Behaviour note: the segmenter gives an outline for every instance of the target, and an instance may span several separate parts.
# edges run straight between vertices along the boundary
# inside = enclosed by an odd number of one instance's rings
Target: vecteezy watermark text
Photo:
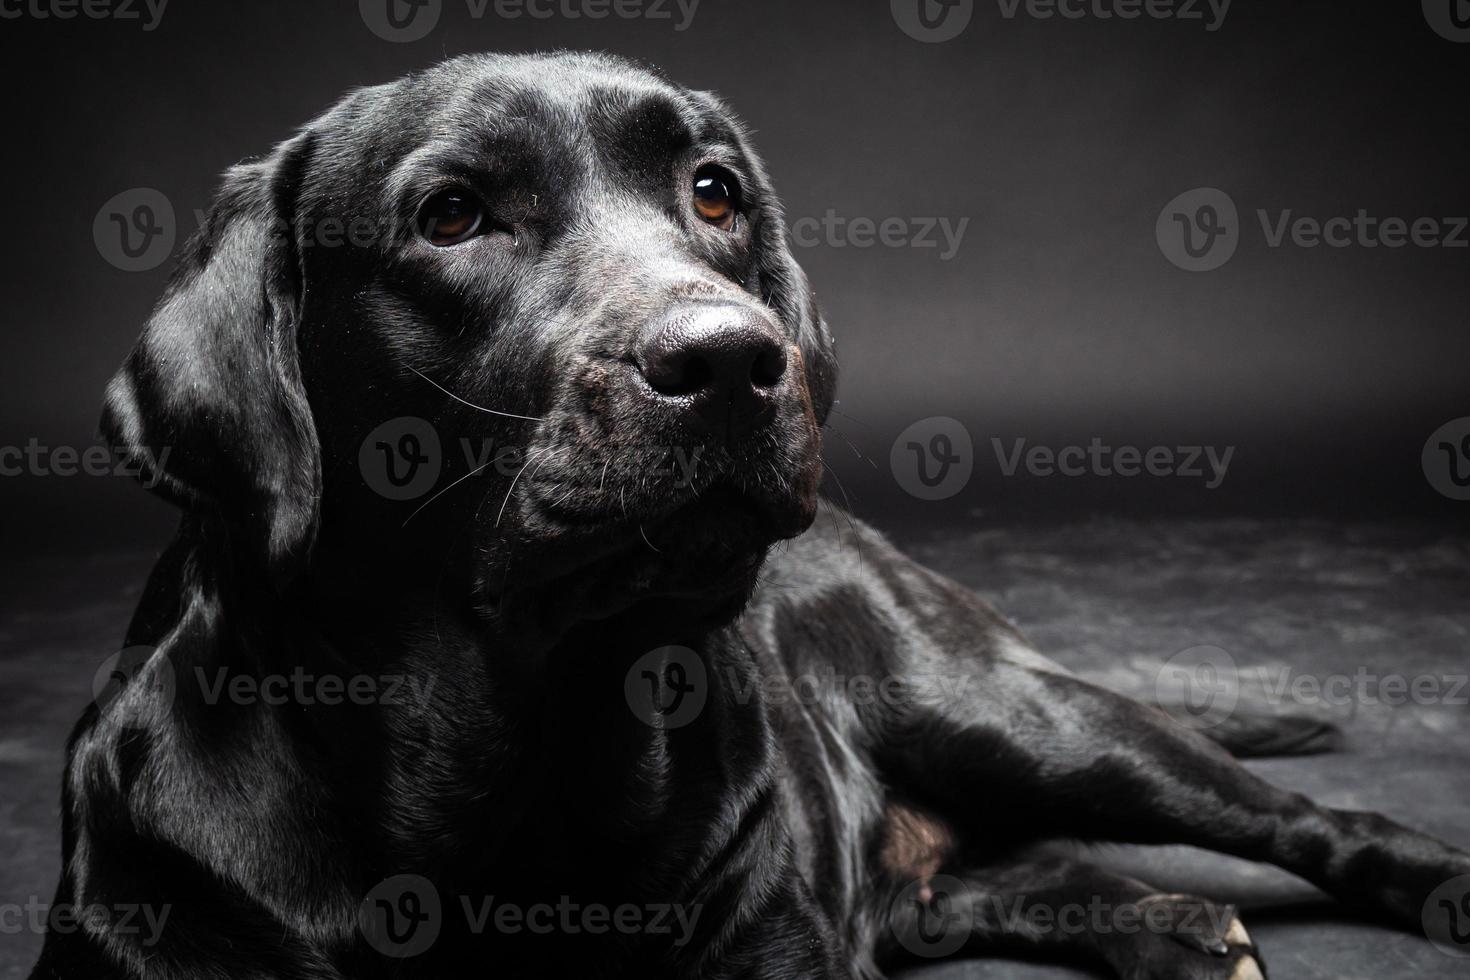
[[[232,672],[226,667],[216,668],[212,673],[196,666],[192,672],[204,704],[215,705],[226,702],[238,705],[264,704],[269,706],[302,705],[426,705],[437,678],[392,674],[379,675],[361,674],[348,676],[312,673],[298,666],[288,674],[246,675]]]
[[[994,0],[999,17],[1009,21],[1024,17],[1035,20],[1097,21],[1169,20],[1203,25],[1206,32],[1214,33],[1223,27],[1233,0]],[[901,30],[916,40],[928,43],[939,43],[959,37],[969,26],[975,13],[976,0],[890,0],[891,15]]]
[[[1104,444],[1101,438],[1095,436],[1086,446],[1070,445],[1058,449],[1042,445],[1028,445],[1025,438],[1013,439],[1008,447],[1000,438],[992,438],[991,444],[1001,471],[1007,477],[1014,476],[1023,466],[1028,474],[1039,477],[1058,475],[1066,477],[1170,477],[1203,480],[1206,489],[1214,490],[1224,482],[1236,447],[1192,446],[1115,447]]]
[[[597,21],[613,18],[628,20],[671,21],[676,32],[686,31],[692,23],[702,0],[464,0],[465,11],[472,20],[482,20],[492,16],[500,20],[513,21],[525,18],[536,20],[564,19]],[[373,34],[386,41],[405,43],[422,40],[437,26],[444,10],[444,0],[359,0],[359,12],[365,24]]]
[[[0,19],[70,20],[79,17],[95,20],[139,21],[144,32],[151,32],[159,26],[169,0],[0,0]]]
[[[1056,18],[1068,20],[1136,20],[1141,18],[1157,20],[1175,20],[1183,22],[1202,22],[1207,32],[1216,32],[1223,26],[1233,0],[996,0],[1001,16],[1010,21],[1021,15],[1040,20]]]
[[[1270,668],[1256,667],[1242,671],[1240,682],[1245,690],[1273,705],[1284,704],[1337,708],[1358,706],[1391,707],[1444,705],[1461,707],[1470,705],[1470,675],[1381,673],[1361,665],[1353,672],[1321,676],[1298,672],[1289,667]]]
[[[388,878],[373,888],[359,905],[358,928],[371,947],[387,957],[402,959],[420,955],[433,946],[451,914],[462,915],[464,928],[476,936],[491,932],[507,935],[641,935],[670,937],[672,944],[681,948],[692,940],[704,906],[667,903],[605,905],[579,902],[564,894],[554,902],[519,903],[490,895],[477,896],[459,895],[455,903],[446,903],[433,883],[420,875],[402,874]]]
[[[149,489],[156,485],[171,453],[171,447],[161,447],[146,467],[142,462],[149,454],[135,453],[126,447],[111,447],[96,445],[83,448],[74,446],[48,446],[33,436],[24,446],[0,446],[0,477],[16,477],[25,475],[39,477],[104,476],[122,476],[136,479]]]
[[[829,208],[821,218],[807,216],[792,220],[790,226],[791,241],[798,247],[826,246],[838,249],[849,247],[864,249],[875,247],[889,248],[942,249],[938,256],[941,261],[949,261],[958,254],[970,221],[968,217],[953,219],[946,217],[917,217],[907,218],[894,216],[878,219],[867,217],[846,217]]]
[[[48,932],[65,935],[85,929],[92,935],[126,937],[134,939],[145,948],[153,947],[159,942],[172,910],[172,905],[156,906],[144,903],[93,903],[81,905],[66,903],[52,904],[32,896],[24,903],[0,903],[0,935],[43,934]]]
[[[208,668],[197,665],[188,670],[176,670],[166,650],[140,644],[107,656],[94,673],[91,687],[93,704],[111,723],[126,728],[147,726],[152,718],[168,714],[180,700],[210,708],[226,704],[244,707],[262,705],[271,707],[358,706],[381,705],[416,714],[428,709],[438,679],[434,676],[399,673],[339,673],[311,671],[299,664],[283,671],[245,673],[223,666]]]

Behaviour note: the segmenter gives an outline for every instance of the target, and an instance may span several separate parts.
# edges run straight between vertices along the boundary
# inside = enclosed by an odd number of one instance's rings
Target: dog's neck
[[[537,620],[537,603],[554,603],[554,595],[519,597],[518,615],[487,617],[447,570],[439,579],[346,575],[328,555],[320,576],[306,576],[283,607],[290,619],[284,632],[315,641],[292,644],[278,670],[304,668],[310,674],[343,669],[365,675],[373,691],[391,692],[391,702],[307,712],[323,746],[346,762],[354,784],[402,805],[382,811],[382,828],[406,864],[468,870],[524,852],[527,831],[539,836],[617,843],[641,854],[640,843],[659,840],[739,783],[753,785],[768,734],[750,657],[730,625],[747,596],[649,601],[604,619],[573,622]],[[630,692],[645,684],[652,652],[672,647],[700,660],[706,702],[698,715],[667,731]],[[717,748],[734,737],[753,744],[750,771],[732,774]],[[607,801],[596,814],[579,813],[576,799]],[[473,842],[467,853],[447,853],[443,841]],[[685,775],[677,786],[666,777],[676,769]]]

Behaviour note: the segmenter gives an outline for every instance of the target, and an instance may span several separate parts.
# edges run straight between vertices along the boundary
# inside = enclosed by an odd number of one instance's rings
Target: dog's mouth
[[[771,541],[796,536],[811,523],[814,501],[806,488],[784,480],[775,486],[731,477],[721,477],[690,482],[676,481],[602,487],[570,485],[554,479],[528,488],[532,523],[557,526],[565,531],[617,534],[639,530],[644,537],[655,534],[669,551],[678,553],[684,540],[722,537],[747,524],[765,526]]]
[[[773,429],[733,446],[715,442],[656,445],[601,444],[589,449],[587,439],[541,450],[528,470],[518,497],[518,521],[534,535],[633,537],[634,533],[663,550],[679,553],[683,540],[694,538],[711,545],[744,525],[763,526],[766,543],[800,534],[813,520],[819,464],[819,441],[802,431],[799,437]]]
[[[697,617],[716,609],[739,608],[754,587],[757,574],[771,545],[804,532],[814,519],[817,499],[814,480],[804,477],[771,482],[740,479],[721,468],[685,486],[605,484],[600,489],[552,479],[528,485],[513,542],[507,547],[487,550],[485,592],[497,610],[516,605],[515,597],[555,596],[555,606],[582,620],[608,618],[650,601],[685,609]]]
[[[732,480],[721,480],[704,487],[682,491],[670,489],[650,500],[645,497],[634,505],[617,502],[613,509],[598,509],[583,500],[580,506],[570,504],[565,488],[555,487],[536,503],[535,519],[528,524],[544,545],[576,544],[589,556],[624,554],[645,558],[650,565],[666,567],[673,574],[687,575],[699,569],[738,565],[751,558],[760,558],[774,542],[796,536],[809,526],[815,514],[815,495],[747,486]]]

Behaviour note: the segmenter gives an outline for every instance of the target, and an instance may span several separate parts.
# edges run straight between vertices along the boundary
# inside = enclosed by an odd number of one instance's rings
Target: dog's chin
[[[754,590],[761,565],[772,545],[806,531],[816,515],[816,494],[776,497],[720,483],[670,508],[631,513],[605,522],[540,522],[519,538],[513,552],[515,589],[527,598],[542,597],[535,605],[556,608],[563,625],[616,618],[633,627],[636,618],[651,636],[716,626],[738,614]],[[519,605],[509,593],[491,597],[496,606]],[[491,592],[497,575],[492,571],[485,577]]]

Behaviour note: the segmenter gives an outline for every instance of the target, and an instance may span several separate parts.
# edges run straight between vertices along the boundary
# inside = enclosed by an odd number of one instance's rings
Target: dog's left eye
[[[433,245],[444,247],[460,243],[474,236],[484,222],[484,211],[481,203],[471,192],[456,188],[436,193],[425,201],[419,210],[417,224],[422,236]]]
[[[693,201],[695,208],[704,220],[724,230],[732,227],[736,216],[738,187],[733,176],[717,167],[703,167],[695,175],[693,187]]]

